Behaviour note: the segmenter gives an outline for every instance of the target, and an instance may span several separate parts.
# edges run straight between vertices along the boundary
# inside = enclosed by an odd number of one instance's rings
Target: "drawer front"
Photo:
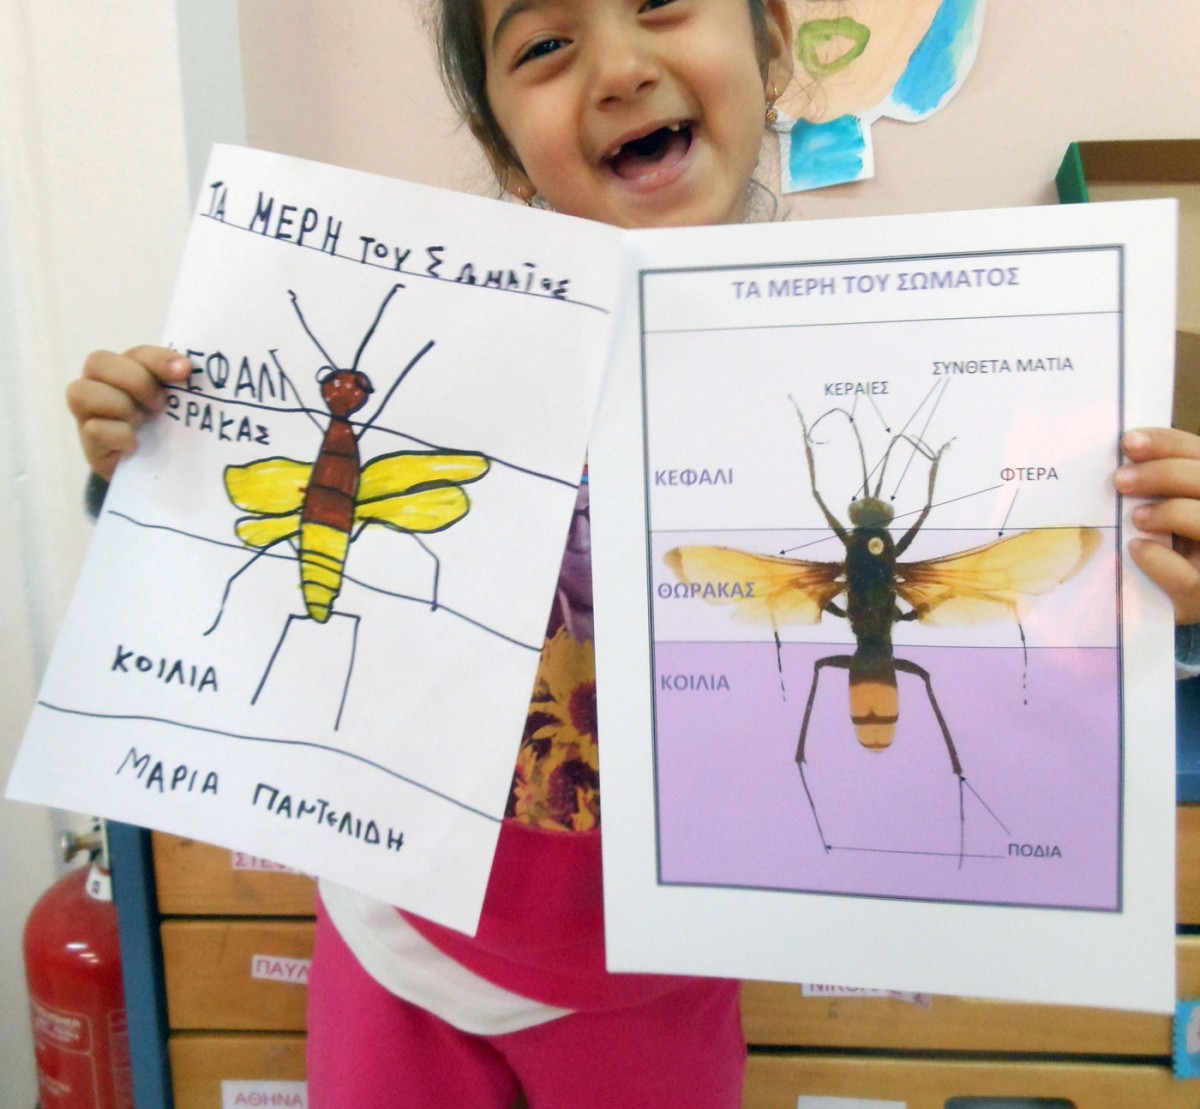
[[[314,925],[311,921],[197,920],[168,920],[162,924],[163,962],[166,982],[168,1021],[171,1029],[303,1031],[306,1023],[307,987],[307,964],[312,956]]]
[[[156,832],[152,838],[159,912],[165,915],[228,915],[313,916],[315,909],[315,879],[278,868],[249,856],[194,840]]]
[[[1200,805],[1186,804],[1177,806],[1177,922],[1184,924],[1200,924]]]
[[[249,1094],[250,1084],[269,1082],[297,1083],[305,1080],[305,1038],[299,1034],[213,1034],[180,1033],[171,1035],[168,1045],[175,1109],[222,1109],[222,1083],[245,1084],[244,1104],[306,1106],[307,1098],[300,1099],[294,1085],[274,1091],[275,1100],[257,1100]]]
[[[745,1109],[797,1109],[800,1097],[860,1099],[873,1099],[914,1109],[945,1109],[949,1098],[1062,1099],[1075,1109],[1196,1109],[1198,1092],[1190,1083],[1174,1081],[1170,1068],[1129,1064],[944,1061],[912,1059],[843,1058],[815,1055],[750,1056],[743,1105]]]
[[[748,1043],[765,1045],[967,1051],[1170,1056],[1172,1049],[1171,1016],[1084,1008],[992,1002],[934,995],[927,1007],[892,998],[853,998],[803,997],[799,986],[747,981],[742,990],[743,1022]],[[1190,936],[1177,940],[1178,989],[1181,997],[1200,996],[1200,937]]]

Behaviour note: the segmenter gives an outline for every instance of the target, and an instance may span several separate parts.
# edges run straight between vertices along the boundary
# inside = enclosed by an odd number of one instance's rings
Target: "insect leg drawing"
[[[809,428],[797,405],[812,496],[828,526],[845,550],[841,561],[817,562],[711,546],[681,546],[666,553],[664,559],[682,583],[718,586],[733,580],[752,584],[746,595],[732,599],[737,615],[771,624],[782,682],[783,672],[779,630],[781,624],[816,624],[827,614],[847,621],[856,642],[853,654],[831,654],[815,661],[795,754],[801,781],[824,851],[831,852],[805,772],[807,735],[822,674],[830,669],[848,672],[850,720],[859,743],[871,751],[882,752],[893,743],[901,714],[897,674],[911,675],[922,682],[959,789],[959,867],[965,854],[964,788],[983,801],[968,782],[949,725],[936,698],[932,675],[923,666],[895,654],[891,632],[896,623],[914,621],[924,625],[961,626],[1000,620],[1016,621],[1024,648],[1023,606],[1075,575],[1100,545],[1100,531],[1086,527],[1057,527],[1022,532],[973,549],[923,561],[900,562],[931,513],[939,468],[950,443],[933,450],[919,438],[902,433],[893,437],[878,465],[878,480],[871,488],[863,445],[853,416],[842,409],[830,409]],[[846,417],[855,434],[864,480],[848,509],[848,527],[827,506],[817,483],[813,433],[819,423],[836,413]],[[893,450],[904,442],[928,462],[928,483],[923,508],[898,540],[889,532],[895,510],[881,495],[884,473]],[[730,603],[727,590],[704,590],[719,603]]]
[[[356,425],[350,418],[366,404],[374,389],[369,377],[357,367],[394,294],[404,286],[396,285],[385,296],[348,369],[338,367],[307,324],[295,293],[288,291],[299,322],[326,362],[316,375],[328,416],[319,450],[313,463],[278,456],[226,467],[224,481],[229,500],[247,515],[235,522],[236,537],[258,552],[228,580],[217,618],[205,634],[216,629],[234,580],[266,552],[284,543],[292,546],[297,558],[305,615],[290,614],[250,703],[257,702],[294,619],[310,619],[322,625],[330,620],[343,583],[344,569],[351,545],[369,525],[378,525],[412,537],[434,561],[430,606],[436,610],[439,566],[436,555],[419,537],[448,528],[467,516],[472,502],[462,486],[479,480],[489,471],[490,460],[481,453],[437,450],[405,450],[378,456],[363,464],[358,445],[405,377],[434,345],[429,341],[401,371],[369,420]],[[335,724],[339,728],[353,668],[359,616],[339,612],[354,622],[351,651]]]

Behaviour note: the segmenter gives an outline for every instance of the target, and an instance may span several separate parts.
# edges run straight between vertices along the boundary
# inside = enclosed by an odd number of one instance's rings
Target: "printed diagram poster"
[[[470,933],[474,929],[505,804],[584,459],[609,326],[617,247],[612,236],[576,221],[255,152],[219,147],[200,199],[166,337],[195,367],[188,386],[170,391],[166,412],[143,428],[138,456],[121,468],[104,504],[78,590],[52,659],[9,789],[11,795],[202,838],[343,882]]]
[[[1171,209],[1109,207],[771,229],[782,240],[748,267],[742,239],[689,251],[668,240],[647,240],[638,261],[640,304],[593,440],[594,533],[620,539],[596,557],[600,715],[605,724],[604,805],[634,818],[605,822],[611,965],[1019,999],[1168,1009],[1173,995],[1173,743],[1169,609],[1120,555],[1128,530],[1111,483],[1121,428],[1167,422],[1171,358]],[[613,622],[611,597],[635,590],[643,595],[644,620]],[[1020,966],[994,956],[1021,939]]]

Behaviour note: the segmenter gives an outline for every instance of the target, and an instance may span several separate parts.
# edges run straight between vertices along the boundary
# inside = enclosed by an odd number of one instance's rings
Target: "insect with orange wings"
[[[436,554],[420,540],[420,535],[443,531],[468,514],[471,502],[462,485],[482,479],[491,464],[484,454],[435,450],[406,450],[378,456],[363,465],[358,442],[378,418],[403,379],[434,345],[430,341],[405,365],[370,418],[358,424],[350,418],[366,404],[374,389],[369,377],[357,367],[393,295],[404,286],[397,284],[387,293],[349,368],[338,368],[307,324],[295,293],[288,291],[301,325],[326,361],[317,376],[328,418],[314,463],[276,456],[225,468],[224,481],[232,505],[249,514],[236,521],[235,535],[258,553],[229,579],[221,605],[222,612],[233,581],[263,554],[283,543],[295,549],[306,616],[290,615],[250,703],[257,703],[293,620],[310,619],[322,625],[330,620],[343,583],[345,563],[352,543],[372,524],[413,537],[434,562],[431,607],[436,609],[439,566]],[[354,622],[349,664],[334,727],[339,727],[352,670],[359,616],[340,612]],[[213,632],[220,614],[205,634]]]
[[[980,547],[924,561],[900,562],[931,511],[939,466],[949,443],[934,451],[917,438],[902,434],[893,437],[881,462],[874,490],[870,487],[862,441],[851,413],[833,408],[808,428],[798,407],[813,498],[829,526],[845,548],[845,558],[835,562],[808,561],[713,546],[684,546],[668,551],[663,558],[682,582],[718,585],[735,580],[753,585],[733,601],[738,616],[770,623],[779,655],[781,624],[817,624],[826,613],[847,620],[856,642],[854,653],[829,655],[816,660],[795,754],[800,776],[825,852],[830,850],[805,773],[806,740],[822,671],[836,669],[848,671],[850,716],[858,742],[871,751],[883,751],[892,744],[900,715],[897,673],[920,678],[939,727],[959,791],[959,866],[963,857],[965,829],[964,787],[971,790],[927,669],[894,653],[891,629],[899,622],[915,621],[928,626],[974,625],[999,620],[1016,620],[1024,646],[1021,605],[1056,588],[1081,569],[1099,546],[1100,532],[1088,527],[1058,527],[1021,532]],[[812,434],[819,422],[835,412],[846,416],[854,430],[863,470],[863,483],[848,509],[850,527],[844,526],[824,502],[817,483]],[[915,520],[897,540],[888,530],[895,512],[880,494],[891,450],[903,441],[929,461],[927,496]],[[729,604],[727,591],[715,589],[704,593]]]

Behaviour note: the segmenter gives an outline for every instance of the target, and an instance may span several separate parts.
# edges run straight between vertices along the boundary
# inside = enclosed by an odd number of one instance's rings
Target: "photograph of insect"
[[[844,557],[836,561],[810,561],[714,546],[680,546],[665,553],[664,560],[681,582],[715,587],[703,593],[710,603],[734,605],[738,616],[768,623],[773,631],[781,681],[783,676],[779,629],[784,624],[816,625],[826,614],[846,620],[855,640],[854,652],[826,655],[815,662],[794,758],[825,854],[831,851],[805,771],[809,724],[823,671],[847,671],[850,721],[859,744],[878,753],[892,745],[901,716],[897,674],[912,675],[922,683],[958,786],[959,867],[963,861],[965,833],[964,790],[969,790],[987,807],[967,780],[954,740],[935,693],[930,671],[895,653],[891,636],[897,623],[914,621],[927,626],[968,626],[1003,620],[1015,621],[1025,647],[1022,607],[1071,578],[1088,562],[1100,544],[1100,531],[1087,527],[1054,527],[1021,532],[975,548],[921,561],[900,561],[924,525],[933,506],[938,470],[949,443],[933,450],[919,438],[903,433],[893,436],[878,466],[878,478],[871,488],[863,443],[853,416],[842,408],[828,410],[809,428],[798,406],[811,492],[825,522],[844,548]],[[824,501],[817,482],[813,432],[824,419],[837,414],[846,418],[854,432],[864,479],[848,509],[849,526],[843,524]],[[928,482],[922,509],[898,540],[889,532],[895,510],[881,495],[884,475],[892,450],[905,443],[928,462]],[[720,586],[733,580],[746,585],[735,598]]]
[[[481,453],[438,450],[404,450],[377,456],[363,463],[358,445],[407,375],[435,344],[428,342],[403,368],[369,419],[359,422],[351,420],[374,392],[370,378],[357,367],[392,298],[404,286],[396,284],[387,292],[348,369],[340,367],[309,328],[294,290],[288,293],[300,324],[325,361],[316,375],[326,412],[321,443],[313,462],[275,456],[225,468],[224,483],[230,503],[247,514],[234,524],[239,541],[258,552],[228,580],[216,620],[204,635],[216,630],[234,581],[264,554],[286,543],[295,551],[305,615],[290,613],[250,703],[257,702],[294,619],[308,619],[324,625],[336,614],[353,621],[350,655],[334,727],[339,728],[354,662],[359,615],[335,611],[349,550],[365,529],[373,524],[412,537],[433,561],[430,608],[437,609],[438,558],[419,536],[445,530],[466,517],[472,504],[463,485],[477,481],[489,472],[490,460]],[[320,429],[322,420],[307,412]]]

